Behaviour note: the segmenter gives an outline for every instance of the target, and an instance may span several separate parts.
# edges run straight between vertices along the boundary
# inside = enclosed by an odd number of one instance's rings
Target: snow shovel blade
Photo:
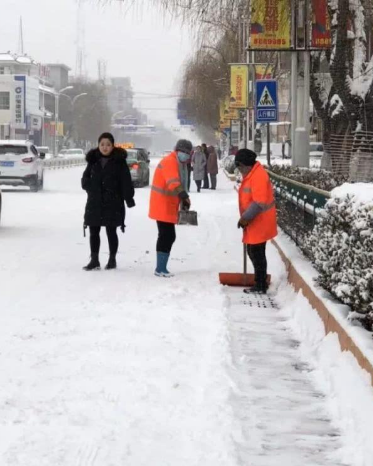
[[[181,225],[189,225],[198,226],[197,213],[196,211],[190,211],[180,210],[179,213],[178,224]]]
[[[242,287],[255,285],[255,275],[250,273],[246,274],[240,273],[219,273],[219,280],[222,285]],[[271,279],[271,275],[267,275],[267,283],[269,286]]]

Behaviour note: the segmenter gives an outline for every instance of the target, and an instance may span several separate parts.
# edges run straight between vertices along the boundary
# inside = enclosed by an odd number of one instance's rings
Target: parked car
[[[79,148],[76,148],[72,149],[68,149],[64,155],[64,158],[85,158],[85,154],[83,150]]]
[[[63,149],[61,150],[60,150],[57,156],[61,158],[63,158],[65,156],[68,149]]]
[[[134,147],[133,149],[137,150],[138,151],[142,154],[146,161],[149,161],[150,152],[147,149],[143,148]]]
[[[33,193],[43,189],[44,171],[44,166],[43,161],[45,158],[45,153],[41,152],[39,153],[35,146],[31,141],[13,140],[2,140],[0,143],[0,184],[14,186],[28,186]]]
[[[311,142],[310,145],[310,157],[314,157],[321,158],[323,155],[324,151],[323,144],[320,142]]]
[[[130,170],[132,180],[135,187],[149,186],[150,176],[150,171],[149,167],[150,159],[148,158],[148,154],[145,155],[144,151],[140,149],[127,149],[127,163]]]
[[[46,154],[45,155],[45,159],[49,160],[50,159],[54,158],[54,154],[50,152],[50,150],[48,146],[36,146],[37,151],[38,149],[39,154],[42,153]]]

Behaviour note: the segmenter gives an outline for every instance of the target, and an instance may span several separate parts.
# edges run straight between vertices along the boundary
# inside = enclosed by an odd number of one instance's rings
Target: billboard
[[[15,98],[14,106],[14,127],[17,129],[26,129],[26,76],[22,75],[20,76],[16,75],[14,78],[14,100]]]
[[[221,129],[225,128],[230,128],[231,120],[235,120],[239,119],[239,110],[231,107],[230,104],[230,99],[228,95],[226,98],[220,101],[220,121],[219,121]]]
[[[231,65],[231,77],[230,81],[231,89],[231,93],[229,107],[235,109],[244,108],[248,108],[248,67],[246,64],[240,65]]]
[[[327,0],[312,0],[312,35],[311,48],[331,48],[331,39],[330,20],[328,10]]]
[[[291,45],[291,15],[290,0],[252,0],[251,20],[250,31],[250,49],[290,49]]]

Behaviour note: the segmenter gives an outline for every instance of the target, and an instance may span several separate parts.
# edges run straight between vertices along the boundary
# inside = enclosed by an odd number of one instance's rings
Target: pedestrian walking
[[[156,263],[155,275],[161,277],[172,277],[173,275],[168,271],[167,266],[173,244],[176,239],[176,232],[175,225],[178,221],[178,212],[180,207],[185,210],[189,210],[191,203],[186,188],[188,181],[188,176],[186,165],[189,160],[192,149],[192,144],[190,141],[181,139],[177,143],[174,151],[162,159],[155,170],[151,189],[149,217],[157,222],[158,232],[158,238],[156,246],[156,254],[157,258]]]
[[[242,182],[239,191],[239,208],[241,217],[238,222],[238,227],[243,229],[243,241],[247,246],[247,252],[254,268],[255,278],[255,286],[244,290],[247,293],[254,292],[265,294],[267,290],[267,283],[266,279],[267,275],[266,242],[275,237],[277,232],[276,209],[272,186],[268,174],[262,165],[256,159],[256,153],[248,149],[240,149],[235,156],[235,164],[242,176]]]
[[[211,183],[211,188],[209,189],[215,190],[217,185],[218,163],[217,153],[216,152],[214,147],[213,146],[209,146],[207,150],[208,150],[208,154],[209,154],[207,162],[207,172],[210,177]]]
[[[207,166],[206,164],[205,170],[203,184],[202,189],[209,189],[209,178],[207,170]],[[202,143],[201,146],[203,152],[204,152],[206,159],[207,162],[208,160],[209,154],[207,149],[207,145],[204,143]]]
[[[97,148],[89,151],[86,157],[87,165],[82,178],[82,187],[87,193],[88,197],[85,210],[84,221],[84,230],[88,225],[90,232],[90,240],[91,260],[83,269],[89,271],[100,268],[99,254],[100,246],[100,233],[101,227],[106,227],[110,256],[105,269],[115,269],[117,265],[116,260],[118,245],[117,229],[119,226],[124,233],[125,208],[124,201],[129,208],[135,206],[134,197],[134,190],[129,169],[126,162],[127,154],[125,150],[114,146],[114,138],[111,133],[103,133],[98,140],[99,144]]]
[[[202,150],[201,146],[197,146],[197,147],[192,157],[193,177],[197,187],[197,191],[201,193],[202,180],[203,182],[205,174],[206,166],[206,157],[203,151]]]

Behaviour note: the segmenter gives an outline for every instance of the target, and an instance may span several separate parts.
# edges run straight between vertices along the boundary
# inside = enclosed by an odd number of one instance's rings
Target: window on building
[[[4,75],[5,73],[5,67],[0,67],[0,75]]]
[[[0,92],[0,110],[9,110],[10,108],[10,92]]]

